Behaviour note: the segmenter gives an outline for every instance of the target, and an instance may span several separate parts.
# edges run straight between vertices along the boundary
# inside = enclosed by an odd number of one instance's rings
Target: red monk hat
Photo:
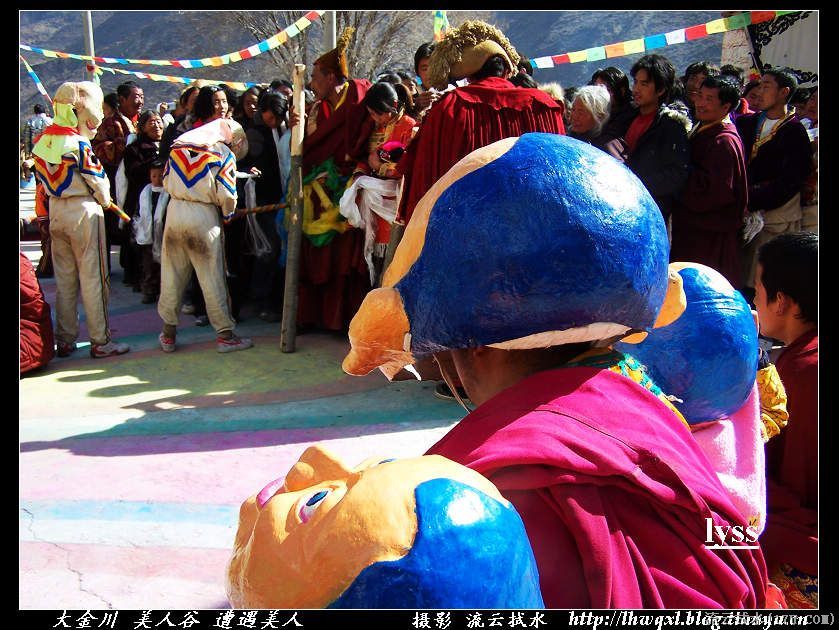
[[[354,27],[348,26],[344,30],[338,40],[336,47],[320,56],[315,62],[324,72],[333,72],[337,78],[349,78],[349,72],[347,64],[346,52],[351,38],[355,30]]]

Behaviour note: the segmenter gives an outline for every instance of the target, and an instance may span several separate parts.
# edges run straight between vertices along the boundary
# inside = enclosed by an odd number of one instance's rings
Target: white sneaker
[[[235,333],[231,338],[227,339],[221,337],[217,337],[217,352],[222,353],[233,352],[250,348],[253,346],[253,341],[249,338],[238,337]]]
[[[172,338],[165,336],[165,334],[161,332],[158,337],[159,342],[161,349],[165,352],[170,353],[175,351],[176,345],[175,339],[173,336]]]
[[[130,346],[126,344],[110,341],[108,343],[103,345],[91,344],[90,351],[91,358],[104,358],[119,355],[126,353],[130,350]]]

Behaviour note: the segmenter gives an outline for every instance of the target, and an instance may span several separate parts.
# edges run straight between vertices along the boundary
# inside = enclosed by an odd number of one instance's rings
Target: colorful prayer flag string
[[[118,68],[112,68],[107,66],[97,65],[97,70],[101,70],[109,72],[113,74],[117,73],[131,75],[144,79],[156,81],[163,81],[187,84],[200,80],[195,78],[181,77],[168,75],[164,75],[125,70]],[[243,91],[258,84],[253,82],[238,82],[215,79],[199,79],[203,82],[215,84],[225,84],[235,90]]]
[[[589,48],[585,50],[541,57],[529,60],[534,68],[552,68],[560,64],[597,61],[609,58],[641,53],[663,47],[695,40],[713,34],[720,33],[771,20],[783,15],[794,13],[797,11],[751,11],[724,18],[718,19],[706,23],[664,33],[607,45]],[[437,19],[435,15],[435,30]]]
[[[33,69],[23,57],[20,54],[19,56],[25,67],[28,73],[34,82],[38,90],[49,103],[52,107],[52,100],[39,78]]]
[[[440,10],[433,11],[434,39],[435,43],[441,41],[445,36],[450,27],[447,17],[447,12]]]
[[[116,58],[82,55],[50,50],[19,44],[19,48],[53,58],[67,58],[113,64],[160,65],[170,65],[185,68],[191,68],[226,65],[256,56],[283,44],[309,26],[324,14],[325,10],[312,10],[284,29],[271,37],[245,49],[231,53],[202,59],[180,60],[141,59]]]

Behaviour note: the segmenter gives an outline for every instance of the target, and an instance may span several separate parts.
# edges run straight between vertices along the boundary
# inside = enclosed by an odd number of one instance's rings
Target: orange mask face
[[[286,476],[284,483],[274,482],[242,505],[233,554],[227,568],[227,594],[234,608],[323,608],[336,600],[365,568],[376,562],[400,559],[411,550],[417,531],[417,521],[414,489],[420,484],[431,479],[444,478],[462,482],[507,505],[495,486],[478,473],[440,456],[426,456],[403,460],[369,459],[352,469],[322,447],[317,445],[307,449]]]

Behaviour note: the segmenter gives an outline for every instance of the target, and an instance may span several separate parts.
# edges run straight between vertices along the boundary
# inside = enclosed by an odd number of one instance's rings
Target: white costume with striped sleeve
[[[222,141],[210,145],[191,143],[185,133],[173,145],[164,173],[163,187],[170,196],[163,239],[161,258],[161,289],[157,312],[166,325],[177,326],[183,292],[194,268],[205,299],[208,319],[217,333],[234,330],[235,322],[231,316],[230,302],[227,288],[223,241],[222,216],[234,212],[237,200],[235,181],[236,157]]]
[[[103,345],[111,341],[108,319],[109,281],[103,209],[111,205],[109,180],[86,138],[78,134],[71,135],[63,134],[54,137],[54,143],[63,142],[63,155],[49,157],[46,150],[41,152],[46,158],[39,155],[36,144],[35,165],[36,175],[50,198],[50,231],[53,265],[56,283],[56,341],[67,344],[75,343],[79,335],[78,298],[80,293],[86,316],[86,323],[92,344]]]

